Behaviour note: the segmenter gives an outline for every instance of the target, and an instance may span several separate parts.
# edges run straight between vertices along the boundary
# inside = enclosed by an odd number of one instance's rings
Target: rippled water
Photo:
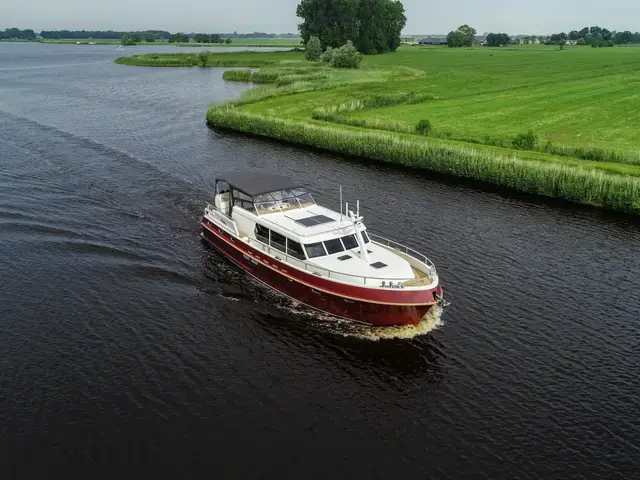
[[[0,460],[5,471],[48,465],[67,466],[86,462],[163,464],[180,477],[207,464],[217,476],[239,478],[262,476],[312,477],[413,478],[628,478],[638,475],[640,454],[640,224],[631,218],[389,168],[207,128],[203,120],[207,105],[239,95],[247,86],[223,82],[221,69],[150,69],[114,65],[115,47],[0,44]],[[304,179],[322,203],[337,206],[337,187],[342,183],[348,201],[361,200],[366,223],[378,234],[408,240],[436,262],[451,307],[417,331],[385,334],[314,315],[262,289],[200,244],[198,221],[218,171],[255,169]]]

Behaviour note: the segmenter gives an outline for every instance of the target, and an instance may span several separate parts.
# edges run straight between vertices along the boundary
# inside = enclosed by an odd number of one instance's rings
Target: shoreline
[[[522,193],[539,195],[626,213],[640,214],[640,166],[554,155],[537,151],[513,149],[380,129],[348,125],[310,118],[278,116],[273,108],[269,109],[263,105],[274,99],[299,97],[306,93],[320,91],[328,97],[332,88],[340,88],[343,84],[329,85],[324,91],[321,83],[314,83],[313,78],[322,76],[322,66],[291,62],[280,62],[277,57],[271,56],[250,59],[227,53],[217,54],[209,53],[204,66],[233,67],[281,67],[282,73],[270,75],[276,68],[245,78],[236,71],[237,81],[272,84],[249,90],[243,97],[209,108],[206,115],[207,124],[214,128],[221,128],[287,143],[378,162],[482,182]],[[127,65],[162,66],[197,66],[195,55],[168,54],[164,56],[139,56],[118,58],[115,63]],[[320,74],[310,74],[308,70],[314,70]],[[225,79],[235,80],[228,74]],[[260,108],[268,110],[262,114]]]
[[[256,43],[242,41],[244,42],[233,42],[229,44],[223,43],[184,43],[154,42],[140,42],[133,45],[123,45],[124,47],[131,46],[169,46],[194,48],[233,47],[277,48],[301,48],[300,42],[290,42],[286,41],[280,42],[270,42],[267,38]],[[6,39],[0,39],[0,43],[33,43],[59,45],[121,45],[121,39],[95,39],[62,39],[40,40]]]

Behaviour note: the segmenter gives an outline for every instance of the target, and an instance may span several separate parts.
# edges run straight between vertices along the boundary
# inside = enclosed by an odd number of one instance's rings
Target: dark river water
[[[208,471],[216,478],[640,478],[640,225],[632,218],[387,167],[206,128],[206,106],[240,95],[248,86],[223,82],[221,69],[155,69],[113,65],[118,53],[113,46],[0,44],[0,461],[5,478],[24,473],[26,468],[71,469],[89,463],[107,465],[146,464],[179,477]],[[281,173],[305,181],[320,202],[338,208],[338,186],[343,185],[346,201],[361,200],[366,223],[376,233],[410,243],[436,262],[450,307],[418,328],[385,332],[336,322],[305,311],[268,292],[204,247],[199,240],[199,220],[218,172],[242,169]]]

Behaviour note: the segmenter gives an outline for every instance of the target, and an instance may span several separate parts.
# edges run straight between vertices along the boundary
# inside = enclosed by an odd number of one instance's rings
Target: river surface
[[[83,464],[162,466],[176,478],[205,470],[220,478],[638,478],[640,455],[640,226],[636,220],[585,207],[524,196],[247,137],[208,129],[204,119],[207,105],[239,96],[248,86],[222,81],[222,69],[158,69],[121,66],[111,63],[120,53],[112,46],[0,44],[0,459],[5,479],[28,468],[71,469]],[[210,201],[216,173],[242,169],[281,173],[305,181],[320,202],[338,208],[338,185],[350,203],[360,198],[365,221],[374,233],[408,242],[436,262],[450,307],[417,329],[383,333],[314,315],[264,290],[200,244],[199,221],[205,201]]]

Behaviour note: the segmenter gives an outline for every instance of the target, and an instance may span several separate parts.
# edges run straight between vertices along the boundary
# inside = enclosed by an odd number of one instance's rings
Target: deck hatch
[[[370,265],[370,266],[376,269],[380,269],[385,267],[388,265],[382,262],[379,261],[371,264]]]
[[[348,255],[343,255],[339,257],[338,258],[337,256],[338,260],[344,261],[348,260],[352,258],[352,256]]]
[[[313,215],[315,216],[306,217],[299,219],[294,220],[306,227],[311,227],[328,223],[334,222],[335,220],[327,216],[323,215]]]

